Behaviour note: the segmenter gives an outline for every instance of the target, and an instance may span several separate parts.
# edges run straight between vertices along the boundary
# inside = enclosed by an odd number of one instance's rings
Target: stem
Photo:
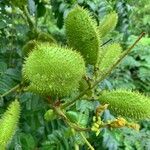
[[[0,95],[1,99],[2,98],[11,93],[15,91],[20,88],[20,84],[17,84],[17,85],[6,92],[4,94]]]
[[[35,24],[34,26],[34,21],[32,20],[30,15],[26,6],[24,6],[23,9],[23,11],[27,19],[29,25],[31,29],[35,29],[34,28]]]
[[[76,143],[74,144],[75,150],[79,150],[79,145]]]
[[[92,89],[99,83],[105,79],[112,71],[121,61],[135,46],[145,34],[145,32],[143,32],[133,44],[133,45],[126,50],[116,62],[117,63],[114,63],[112,67],[108,69],[108,71],[103,74],[101,74],[101,77],[95,81],[95,83],[90,87],[81,92],[81,93],[70,102],[66,103],[67,104],[62,105],[62,108],[66,108],[66,107],[74,105],[75,102],[80,98],[85,95],[88,91]]]
[[[94,150],[93,146],[91,145],[82,132],[80,132],[80,134],[87,145],[91,150]]]

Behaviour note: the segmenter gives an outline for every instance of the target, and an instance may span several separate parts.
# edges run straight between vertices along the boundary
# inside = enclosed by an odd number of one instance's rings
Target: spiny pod
[[[24,78],[28,80],[30,82],[29,89],[34,92],[45,95],[55,96],[59,96],[62,97],[70,95],[72,91],[76,90],[79,86],[79,82],[85,73],[85,63],[81,55],[75,51],[71,51],[73,50],[68,48],[55,45],[50,45],[47,43],[39,43],[33,50],[26,59],[25,62],[23,66],[23,74]]]
[[[106,69],[109,69],[119,58],[121,54],[122,50],[121,46],[119,44],[115,43],[113,44],[109,44],[111,45],[105,46],[106,47],[100,49],[99,62],[99,66],[98,64],[100,72],[104,72],[108,70]]]
[[[118,21],[118,16],[116,12],[111,12],[110,14],[106,15],[107,16],[103,19],[98,28],[99,29],[99,33],[103,39],[103,37],[104,37],[110,32],[115,29],[116,26]]]
[[[16,100],[12,102],[9,106],[6,112],[3,114],[1,119],[0,120],[0,148],[4,148],[5,149],[9,141],[10,141],[16,130],[18,121],[19,121],[20,111],[20,105],[18,101],[19,100]]]
[[[149,118],[150,118],[150,98],[140,94],[140,93],[128,91],[129,90],[115,90],[113,91],[105,91],[100,95],[99,99],[100,103],[105,104],[105,103],[109,104],[108,108],[113,114],[118,116],[119,115],[123,117],[130,118],[136,120],[144,119]]]
[[[82,54],[86,62],[86,64],[90,64],[94,65],[97,63],[98,53],[99,48],[100,44],[99,35],[97,30],[97,26],[95,20],[93,19],[88,11],[78,6],[79,7],[75,7],[68,15],[65,20],[65,26],[68,43],[70,47],[72,47],[78,51]]]

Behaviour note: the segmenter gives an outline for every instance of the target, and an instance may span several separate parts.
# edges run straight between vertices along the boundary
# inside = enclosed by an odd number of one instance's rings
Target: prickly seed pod
[[[90,64],[95,65],[97,62],[99,46],[100,44],[99,35],[97,31],[97,28],[95,20],[93,19],[88,11],[83,9],[80,7],[76,7],[69,13],[65,20],[65,26],[68,42],[69,46],[73,47],[75,49],[81,53],[85,59],[86,63],[86,64]]]
[[[136,92],[133,92],[125,90],[115,90],[113,91],[104,91],[100,96],[99,101],[100,99],[100,103],[105,104],[105,103],[109,104],[108,108],[113,114],[118,116],[119,115],[123,117],[129,118],[137,120],[143,119],[150,118],[150,98],[147,97]]]
[[[105,37],[108,33],[115,29],[116,26],[118,21],[118,16],[116,12],[111,12],[110,14],[106,15],[106,16],[100,24],[98,30],[99,28],[99,34],[102,36],[100,37]]]
[[[114,43],[114,44],[109,45],[103,48],[101,48],[99,58],[99,66],[98,64],[100,72],[104,72],[108,70],[106,69],[108,69],[117,61],[121,54],[122,50],[121,46],[118,44]]]
[[[5,149],[8,142],[10,141],[16,130],[18,121],[19,121],[20,111],[20,105],[18,101],[16,100],[12,102],[9,106],[7,111],[5,112],[0,120],[0,148],[4,147],[4,149]]]
[[[46,95],[55,96],[68,96],[74,90],[78,88],[79,84],[79,82],[84,74],[85,74],[85,64],[83,59],[81,55],[78,53],[67,48],[61,47],[57,45],[50,45],[47,43],[42,43],[37,45],[26,60],[23,67],[23,74],[26,79],[30,81],[30,84],[29,89],[35,92]]]

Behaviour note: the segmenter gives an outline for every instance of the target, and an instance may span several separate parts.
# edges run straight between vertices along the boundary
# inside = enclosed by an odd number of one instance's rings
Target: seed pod
[[[50,45],[47,43],[39,44],[38,44],[30,54],[28,58],[27,57],[25,63],[23,66],[23,74],[25,78],[26,79],[30,81],[30,84],[29,89],[34,92],[45,95],[56,96],[67,96],[71,94],[71,92],[78,88],[79,84],[79,82],[84,74],[85,74],[85,64],[83,59],[81,55],[78,53],[67,48],[61,47],[57,45]]]
[[[65,26],[68,42],[69,46],[72,47],[78,51],[82,54],[86,62],[86,64],[90,64],[95,65],[97,62],[98,54],[100,43],[99,36],[97,30],[97,26],[95,20],[93,19],[88,11],[83,9],[80,7],[76,7],[69,13],[65,20]]]
[[[106,16],[100,24],[98,30],[99,28],[99,34],[100,34],[102,38],[104,37],[110,32],[115,29],[116,26],[118,21],[118,16],[116,12],[111,12],[110,14],[106,15]]]
[[[1,149],[2,147],[6,148],[7,143],[10,141],[16,130],[18,121],[19,121],[20,111],[20,105],[18,101],[16,100],[12,102],[9,106],[7,111],[5,112],[0,120],[0,145]]]
[[[105,103],[109,104],[108,109],[115,115],[133,119],[138,120],[143,119],[150,118],[150,98],[147,97],[136,92],[133,92],[125,90],[116,90],[114,91],[104,91],[100,97],[99,100],[102,104],[106,104]]]
[[[122,50],[121,46],[119,44],[115,43],[110,45],[109,45],[101,49],[99,59],[99,71],[101,72],[105,72],[117,61],[121,54]]]

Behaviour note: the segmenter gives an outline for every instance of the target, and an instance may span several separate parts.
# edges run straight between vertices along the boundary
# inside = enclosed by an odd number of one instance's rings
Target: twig
[[[1,99],[2,98],[11,93],[15,91],[20,88],[20,85],[22,84],[17,84],[17,85],[6,92],[4,94],[0,95]]]
[[[76,97],[71,101],[63,105],[62,104],[62,108],[66,108],[66,107],[74,105],[75,102],[80,98],[85,95],[88,91],[92,89],[99,83],[105,79],[112,71],[121,61],[134,47],[140,40],[145,34],[145,32],[143,32],[133,44],[133,45],[126,50],[116,62],[116,64],[115,62],[111,68],[110,67],[108,71],[103,74],[101,74],[101,77],[97,80],[95,82],[92,86],[86,89],[82,92]]]
[[[81,131],[80,134],[83,139],[87,145],[91,150],[94,150],[93,146],[92,146],[83,134]]]
[[[35,25],[34,21],[32,20],[30,15],[26,6],[24,6],[23,9],[23,11],[26,17],[28,22],[31,29],[33,29]]]
[[[75,150],[79,150],[79,145],[76,143],[74,144]]]

